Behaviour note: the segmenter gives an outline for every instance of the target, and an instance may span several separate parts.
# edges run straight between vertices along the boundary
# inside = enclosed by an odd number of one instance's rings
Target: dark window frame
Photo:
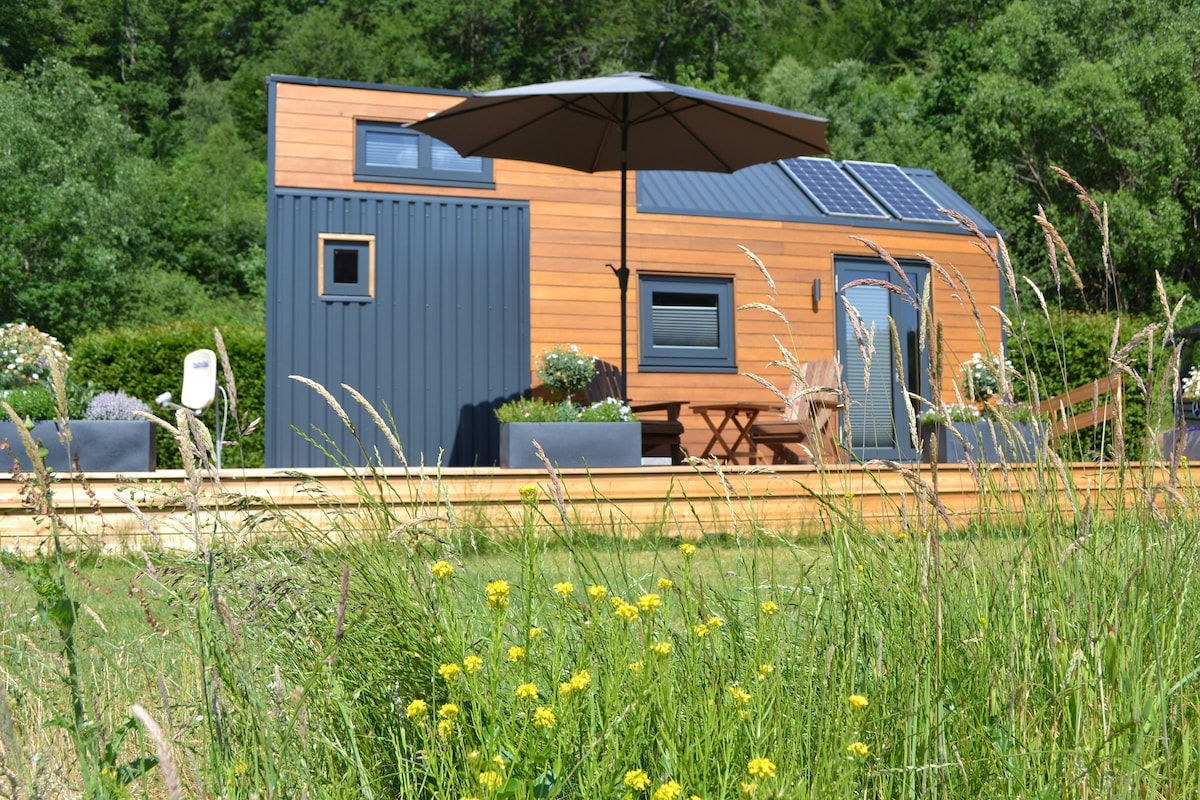
[[[375,283],[376,247],[375,236],[370,234],[318,233],[318,258],[317,263],[318,295],[320,299],[331,302],[372,302],[375,297]],[[359,255],[359,272],[357,282],[351,283],[334,283],[334,253],[336,249],[355,250]]]
[[[435,166],[433,153],[435,140],[430,136],[405,128],[402,124],[357,120],[355,131],[355,173],[353,178],[357,181],[403,183],[480,188],[495,188],[492,158],[471,157],[478,160],[480,167],[478,171],[440,169]],[[414,138],[417,146],[417,167],[409,168],[367,163],[367,135],[374,133]]]
[[[734,282],[731,276],[660,275],[639,275],[639,372],[656,372],[737,373],[734,322]],[[716,302],[717,328],[717,346],[711,348],[656,345],[654,341],[654,313],[653,299],[656,292],[714,295]]]

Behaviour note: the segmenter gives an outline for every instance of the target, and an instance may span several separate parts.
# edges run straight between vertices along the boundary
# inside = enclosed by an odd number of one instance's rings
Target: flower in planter
[[[1186,377],[1181,381],[1181,394],[1183,399],[1190,402],[1200,402],[1200,366],[1193,366]]]
[[[504,403],[495,410],[496,417],[502,423],[527,422],[637,422],[636,417],[626,403],[611,397],[586,407],[579,406],[570,397],[585,388],[595,376],[595,358],[581,352],[573,345],[544,352],[539,359],[538,374],[546,388],[556,396],[565,398],[558,402],[551,402],[539,397],[522,397]]]
[[[537,372],[540,380],[554,396],[566,398],[586,388],[595,376],[595,357],[582,353],[575,344],[544,351],[538,360]]]
[[[581,421],[596,422],[633,422],[637,420],[629,406],[619,399],[609,397],[582,409],[579,416]]]
[[[84,415],[85,420],[135,420],[140,419],[137,412],[150,413],[150,409],[147,404],[135,397],[130,396],[121,391],[115,392],[102,392],[95,395],[89,403]]]
[[[962,388],[966,397],[971,401],[985,402],[1000,395],[1002,391],[1010,382],[1013,369],[1011,362],[996,355],[985,357],[978,353],[974,353],[971,359],[962,365]]]
[[[981,420],[982,414],[977,406],[966,404],[946,404],[933,407],[925,411],[920,415],[919,420],[922,424],[949,424],[955,422],[977,422]]]
[[[15,389],[36,384],[48,377],[51,363],[55,362],[65,371],[70,359],[61,343],[54,337],[40,331],[35,327],[22,322],[5,324],[0,329],[0,389]]]

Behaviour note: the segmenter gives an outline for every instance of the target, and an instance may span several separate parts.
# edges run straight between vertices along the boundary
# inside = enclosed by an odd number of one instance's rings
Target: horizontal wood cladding
[[[835,308],[839,302],[833,265],[839,256],[876,257],[871,244],[902,260],[931,261],[943,267],[953,286],[935,269],[931,270],[933,322],[943,327],[946,363],[942,395],[952,400],[958,365],[976,351],[1000,349],[1001,327],[995,308],[1002,307],[1001,283],[996,267],[970,235],[822,224],[641,213],[636,210],[636,173],[629,174],[628,262],[632,272],[628,296],[628,394],[640,403],[682,399],[697,403],[747,399],[771,401],[771,392],[740,373],[757,372],[783,386],[788,382],[785,370],[768,364],[780,358],[778,341],[795,348],[800,361],[835,357]],[[530,359],[531,383],[535,357],[544,349],[566,342],[620,365],[620,295],[610,265],[620,265],[620,179],[616,172],[589,174],[538,164],[506,161],[494,162],[494,189],[474,189],[354,180],[355,120],[408,122],[456,104],[459,97],[276,82],[272,171],[275,187],[335,192],[476,196],[529,201]],[[741,309],[735,315],[737,374],[639,373],[638,276],[646,273],[731,277],[736,305],[773,304],[791,323],[790,331],[778,317],[761,309]],[[685,447],[699,448],[708,436],[700,418],[685,411]],[[743,246],[761,259],[776,288],[744,251]],[[822,281],[822,299],[815,305],[811,296],[814,278]],[[963,285],[966,281],[982,322],[983,335]]]

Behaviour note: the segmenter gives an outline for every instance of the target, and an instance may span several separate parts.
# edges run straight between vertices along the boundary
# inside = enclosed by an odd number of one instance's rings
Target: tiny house
[[[619,173],[588,174],[534,163],[462,157],[448,146],[403,126],[461,101],[463,93],[275,76],[269,79],[266,465],[273,468],[326,465],[323,449],[339,448],[354,463],[378,456],[387,464],[399,463],[381,431],[341,385],[353,387],[393,424],[408,465],[493,466],[498,458],[495,406],[534,387],[537,354],[568,342],[612,364],[621,364],[622,296],[610,265],[619,263]],[[694,404],[777,399],[745,373],[755,373],[786,387],[787,372],[775,365],[781,343],[801,361],[836,358],[842,363],[853,450],[859,457],[915,458],[907,432],[907,390],[931,398],[927,367],[934,330],[942,329],[947,368],[937,393],[952,397],[955,366],[983,348],[1000,349],[1003,276],[987,250],[995,247],[996,229],[931,171],[895,165],[802,158],[756,165],[733,173],[631,172],[628,209],[627,380],[629,398],[641,404],[678,400]],[[685,405],[683,447],[702,452],[711,432]],[[291,375],[324,384],[356,426],[357,442],[328,403]],[[941,211],[953,211],[975,231]]]

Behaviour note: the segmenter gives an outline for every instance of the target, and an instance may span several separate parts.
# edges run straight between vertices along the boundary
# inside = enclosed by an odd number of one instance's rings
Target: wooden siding
[[[865,529],[876,533],[958,529],[984,519],[995,528],[1023,526],[1025,511],[1070,520],[1075,512],[1071,502],[1103,516],[1120,508],[1145,510],[1148,496],[1162,512],[1195,502],[1200,466],[1169,473],[1165,468],[1134,465],[1124,471],[1107,464],[1075,464],[1061,470],[1017,465],[975,471],[964,465],[939,465],[936,478],[927,464],[906,472],[850,466],[824,472],[805,466],[758,469],[697,466],[560,471],[560,484],[568,502],[568,519],[580,528],[620,535],[657,534],[693,538],[711,534],[773,532],[783,535],[817,535],[829,529],[830,513],[861,519]],[[192,517],[181,497],[188,482],[182,470],[132,475],[90,474],[86,483],[66,477],[53,487],[67,547],[83,546],[76,533],[111,549],[194,548],[197,521],[207,542],[242,543],[255,537],[283,535],[285,520],[305,519],[317,525],[324,542],[340,536],[377,534],[378,516],[364,514],[362,496],[384,499],[397,527],[408,522],[421,531],[480,529],[502,535],[515,532],[522,517],[519,488],[530,483],[541,488],[541,510],[552,525],[561,520],[549,497],[552,482],[545,471],[456,468],[381,471],[379,481],[362,473],[325,468],[302,471],[253,470],[222,473],[219,487],[209,476],[201,481],[200,513]],[[32,553],[44,547],[50,528],[45,514],[28,510],[22,482],[6,476],[0,478],[0,550]],[[132,498],[155,531],[151,534],[118,497]],[[934,486],[941,513],[939,523],[923,486]]]
[[[790,334],[776,317],[760,310],[741,310],[736,313],[736,361],[739,373],[758,372],[785,386],[786,375],[766,365],[779,356],[775,338],[793,345],[802,361],[835,355],[834,257],[875,255],[860,239],[869,240],[900,259],[931,259],[965,280],[969,287],[950,287],[935,271],[932,275],[934,320],[944,328],[947,365],[942,394],[952,399],[957,365],[978,351],[999,349],[1002,329],[994,309],[1002,306],[998,271],[971,236],[850,226],[637,213],[635,172],[629,186],[628,262],[633,273],[628,298],[629,394],[637,403],[684,399],[693,403],[773,399],[768,391],[741,374],[637,373],[639,347],[637,273],[668,273],[733,277],[736,304],[769,302],[790,318]],[[354,180],[355,121],[409,122],[456,104],[461,97],[280,82],[275,84],[273,184],[280,189],[463,195],[530,202],[531,376],[534,355],[566,341],[612,363],[620,363],[620,314],[617,282],[606,265],[619,263],[620,182],[618,173],[587,174],[544,165],[499,160],[494,163],[495,189],[484,190]],[[684,449],[699,451],[708,440],[699,418],[685,411]],[[778,287],[775,293],[738,245],[745,246],[761,258]],[[823,296],[819,304],[811,302],[811,285],[816,277],[822,280]],[[977,320],[969,296],[980,311]]]

